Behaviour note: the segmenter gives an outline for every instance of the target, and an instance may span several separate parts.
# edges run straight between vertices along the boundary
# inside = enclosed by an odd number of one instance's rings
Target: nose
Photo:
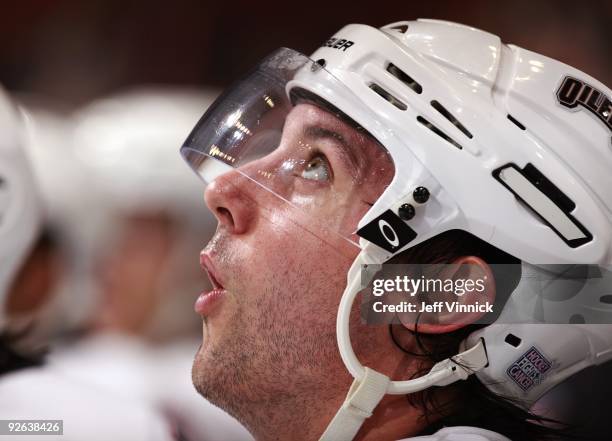
[[[249,185],[248,179],[238,172],[234,170],[217,177],[206,189],[204,195],[205,203],[213,213],[217,219],[220,225],[227,229],[230,233],[239,235],[247,233],[254,220],[256,213],[256,205],[254,200],[245,187]]]

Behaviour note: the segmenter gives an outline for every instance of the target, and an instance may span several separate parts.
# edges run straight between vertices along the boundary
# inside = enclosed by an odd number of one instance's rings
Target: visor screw
[[[314,72],[315,72],[326,66],[326,60],[322,58],[315,61],[311,66],[311,71]]]
[[[413,198],[416,202],[421,204],[427,202],[429,198],[430,194],[428,189],[426,187],[420,186],[414,190],[413,194]]]
[[[412,219],[415,215],[415,209],[413,205],[405,203],[400,206],[398,210],[398,214],[400,218],[406,221]]]

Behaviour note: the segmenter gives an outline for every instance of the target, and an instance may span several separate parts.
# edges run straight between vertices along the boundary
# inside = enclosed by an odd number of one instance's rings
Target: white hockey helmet
[[[32,165],[40,186],[47,221],[52,225],[66,266],[43,315],[36,326],[49,337],[85,327],[99,311],[101,297],[99,279],[93,276],[102,256],[116,248],[117,236],[126,215],[137,212],[165,211],[180,223],[181,228],[176,228],[178,243],[163,272],[156,276],[159,291],[169,291],[167,284],[175,283],[178,276],[187,284],[196,282],[186,276],[181,262],[198,247],[193,241],[194,235],[210,236],[214,230],[214,219],[201,204],[201,191],[197,182],[184,174],[184,164],[172,149],[197,120],[201,113],[218,95],[217,90],[148,86],[123,91],[94,101],[67,114],[60,103],[47,101],[36,95],[19,96],[26,116],[26,130]],[[172,335],[191,329],[198,319],[184,320],[179,312],[193,307],[189,296],[164,296],[165,304],[157,309],[150,322],[157,334]]]
[[[22,119],[19,111],[2,89],[0,89],[0,163],[0,331],[6,326],[8,318],[5,311],[5,301],[12,282],[35,239],[40,226],[41,218],[40,208],[34,179],[26,155],[23,139]]]
[[[259,167],[270,152],[296,95],[316,97],[372,135],[390,155],[393,179],[352,231],[331,219],[327,225],[301,224],[313,235],[332,230],[361,249],[349,272],[347,286],[340,303],[337,326],[339,353],[355,381],[346,401],[322,437],[327,440],[351,439],[385,393],[403,394],[452,383],[475,372],[488,387],[501,394],[518,398],[527,406],[553,386],[582,368],[612,359],[612,327],[605,325],[533,325],[538,317],[527,315],[527,324],[493,324],[473,334],[462,345],[463,352],[434,366],[427,376],[408,381],[393,381],[361,365],[354,352],[349,337],[349,316],[354,299],[361,288],[360,272],[363,264],[379,264],[428,239],[451,230],[464,230],[520,260],[535,273],[544,264],[582,264],[608,266],[612,263],[612,206],[611,89],[580,71],[550,58],[502,42],[497,36],[459,24],[430,20],[394,23],[380,29],[354,24],[341,29],[309,58],[285,48],[270,56],[242,83],[226,93],[202,119],[183,145],[182,154],[194,170],[207,182],[232,169],[288,202],[291,187],[282,184],[305,160],[299,155],[280,159],[279,167]],[[526,388],[508,372],[523,359],[542,368],[533,384]],[[581,306],[582,323],[590,323],[589,310],[611,317],[610,303],[586,294],[589,303]],[[310,150],[307,141],[295,150]],[[347,201],[337,194],[338,204]]]

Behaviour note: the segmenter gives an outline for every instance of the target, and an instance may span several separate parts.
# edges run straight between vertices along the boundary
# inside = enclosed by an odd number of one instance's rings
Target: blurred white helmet
[[[32,167],[40,188],[44,221],[52,230],[56,238],[58,257],[63,261],[61,276],[54,287],[44,311],[39,318],[37,328],[51,339],[62,333],[72,331],[84,325],[96,304],[95,288],[91,279],[92,257],[98,233],[104,221],[96,212],[96,192],[89,184],[86,171],[77,163],[71,143],[71,114],[60,103],[49,101],[37,95],[20,95],[18,99],[25,115],[25,134],[32,160]]]
[[[21,115],[4,91],[0,88],[0,157],[0,331],[4,328],[8,320],[5,311],[5,301],[12,282],[39,231],[41,216],[38,196],[34,179],[28,162],[23,139],[23,129]]]
[[[97,100],[74,114],[73,122],[74,128],[72,141],[75,157],[87,173],[93,188],[100,193],[104,203],[117,210],[132,210],[141,208],[165,206],[179,212],[187,210],[207,212],[197,204],[192,204],[195,198],[201,201],[201,188],[183,174],[184,165],[177,157],[173,148],[195,124],[201,113],[217,96],[216,92],[193,89],[151,88],[141,88]]]
[[[203,206],[201,187],[183,173],[184,163],[175,155],[175,146],[180,144],[201,113],[216,97],[216,92],[207,90],[150,87],[131,90],[97,100],[71,113],[65,113],[31,99],[27,101],[29,138],[33,148],[35,170],[41,182],[48,220],[56,230],[69,260],[68,275],[60,286],[49,314],[57,331],[83,326],[96,314],[100,295],[96,271],[101,256],[112,251],[124,217],[132,213],[162,211],[182,226],[176,229],[179,237],[176,254],[184,252],[182,248],[199,245],[194,237],[204,242],[214,229],[214,220]],[[187,291],[157,312],[164,316],[151,319],[157,333],[172,333],[190,322],[184,318],[184,312],[177,314],[176,308],[191,307],[193,300]],[[171,257],[169,266],[156,276],[160,283],[176,279],[181,270]],[[182,287],[196,293],[201,287]]]
[[[192,257],[213,233],[216,223],[202,202],[202,187],[184,174],[184,164],[176,154],[176,148],[204,110],[218,96],[215,91],[193,89],[161,88],[142,88],[111,96],[94,102],[74,115],[73,147],[76,160],[87,174],[90,186],[95,190],[98,206],[94,211],[105,219],[102,230],[98,234],[99,245],[97,249],[100,254],[117,253],[109,248],[115,245],[123,220],[131,215],[161,213],[171,220],[173,243],[170,254],[159,274],[151,275],[160,303],[148,321],[146,334],[158,338],[168,338],[174,335],[184,335],[200,327],[197,316],[184,314],[192,309],[193,293],[199,292],[202,283],[199,270]]]

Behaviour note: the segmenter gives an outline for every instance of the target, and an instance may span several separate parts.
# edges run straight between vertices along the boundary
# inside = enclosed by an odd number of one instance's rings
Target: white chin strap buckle
[[[346,399],[321,437],[319,441],[331,441],[352,440],[365,420],[371,416],[374,409],[386,394],[390,379],[384,375],[366,367],[363,379],[355,379],[352,384],[347,395]]]
[[[387,393],[398,394],[406,394],[421,391],[433,386],[445,386],[460,380],[464,380],[487,365],[488,361],[484,343],[481,339],[475,346],[453,357],[439,362],[433,366],[429,373],[422,377],[405,381],[391,381],[388,377],[365,366],[363,378],[354,380],[344,402],[321,437],[319,441],[349,441],[354,438],[364,421],[371,416],[375,408]]]

